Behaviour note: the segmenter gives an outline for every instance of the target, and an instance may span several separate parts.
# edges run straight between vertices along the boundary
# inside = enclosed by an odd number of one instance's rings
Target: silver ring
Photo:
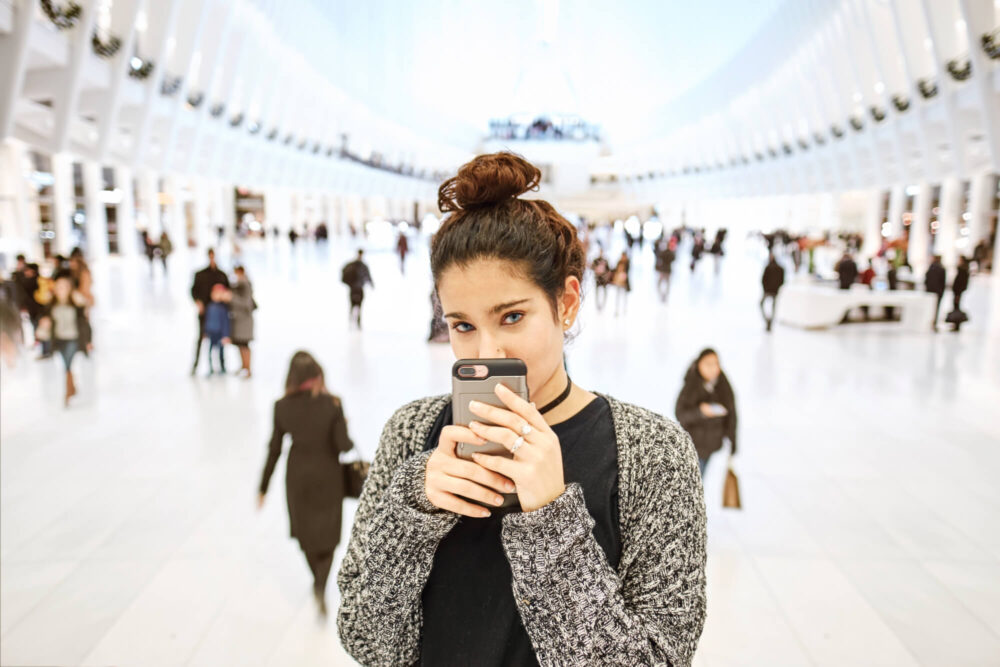
[[[529,435],[533,430],[532,426],[528,423],[524,423],[521,428],[520,431],[523,436]]]
[[[524,436],[519,436],[514,442],[511,447],[510,450],[512,454],[516,452],[525,442]]]

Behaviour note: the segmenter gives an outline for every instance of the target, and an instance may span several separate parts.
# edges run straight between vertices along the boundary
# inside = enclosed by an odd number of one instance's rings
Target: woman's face
[[[702,378],[707,382],[713,382],[720,374],[721,370],[718,358],[713,354],[707,355],[698,362],[698,371]]]
[[[449,327],[450,340],[455,358],[520,358],[526,363],[529,392],[534,395],[553,375],[563,363],[564,319],[574,321],[580,302],[580,282],[574,277],[567,278],[564,294],[557,301],[557,317],[553,315],[552,305],[544,291],[524,276],[512,262],[494,259],[479,259],[466,266],[454,264],[443,272],[438,283],[438,293]]]

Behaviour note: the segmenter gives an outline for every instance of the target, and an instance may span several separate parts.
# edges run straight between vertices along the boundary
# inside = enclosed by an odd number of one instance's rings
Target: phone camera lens
[[[458,372],[460,376],[470,377],[475,375],[475,369],[471,367],[461,367]]]

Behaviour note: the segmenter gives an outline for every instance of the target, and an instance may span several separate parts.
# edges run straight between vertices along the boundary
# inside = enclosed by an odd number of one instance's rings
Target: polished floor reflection
[[[197,321],[187,291],[202,254],[177,253],[169,276],[120,259],[95,269],[99,306],[94,315],[98,349],[91,360],[78,359],[81,393],[70,410],[62,409],[60,366],[23,358],[15,369],[3,369],[0,480],[0,663],[14,665],[268,665],[351,664],[337,641],[335,622],[317,622],[306,563],[288,535],[281,481],[259,514],[254,503],[274,401],[293,350],[306,347],[324,363],[331,388],[343,397],[352,436],[365,456],[371,456],[385,418],[408,398],[449,391],[450,348],[426,343],[430,313],[426,247],[419,242],[402,277],[389,240],[368,244],[375,287],[365,304],[363,333],[348,330],[346,289],[339,281],[339,268],[353,248],[343,239],[328,248],[272,242],[246,242],[242,253],[259,302],[254,378],[188,376]],[[613,317],[613,296],[602,314],[588,301],[567,360],[577,383],[671,415],[684,370],[702,346],[715,346],[737,393],[743,511],[720,509],[724,458],[714,458],[705,476],[709,511],[709,614],[696,665],[950,665],[995,664],[1000,652],[1000,492],[994,480],[1000,465],[1000,340],[985,335],[987,284],[975,278],[967,302],[973,321],[959,334],[901,333],[884,324],[852,325],[821,333],[777,327],[767,336],[758,311],[761,248],[735,238],[718,276],[706,260],[692,276],[680,258],[668,304],[657,301],[648,245],[633,272],[627,315]],[[354,505],[347,503],[345,539]],[[223,268],[233,265],[229,252],[222,252]]]

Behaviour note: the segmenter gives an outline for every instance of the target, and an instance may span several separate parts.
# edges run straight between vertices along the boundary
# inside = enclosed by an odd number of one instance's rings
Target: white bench
[[[841,290],[831,286],[804,284],[792,284],[782,287],[777,300],[775,317],[780,323],[810,329],[827,328],[839,324],[848,312],[861,306],[880,307],[893,306],[901,313],[900,327],[911,331],[927,331],[931,328],[937,297],[931,293],[907,290],[872,290],[862,285],[854,285],[848,290]]]

